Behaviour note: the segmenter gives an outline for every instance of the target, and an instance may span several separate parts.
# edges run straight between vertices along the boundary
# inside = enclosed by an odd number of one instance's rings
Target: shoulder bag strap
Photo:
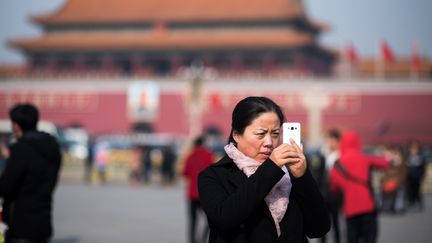
[[[363,180],[350,174],[339,161],[340,160],[337,160],[334,165],[336,170],[338,170],[342,175],[343,176],[347,179],[353,182],[369,187],[369,182]]]

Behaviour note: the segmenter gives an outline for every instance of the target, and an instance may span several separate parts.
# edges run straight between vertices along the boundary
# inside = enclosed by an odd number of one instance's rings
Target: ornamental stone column
[[[308,147],[312,148],[316,148],[320,145],[322,125],[322,112],[330,103],[330,97],[322,91],[316,90],[311,90],[311,91],[304,93],[302,98],[302,102],[306,108],[307,112],[308,120],[308,132],[307,137]]]

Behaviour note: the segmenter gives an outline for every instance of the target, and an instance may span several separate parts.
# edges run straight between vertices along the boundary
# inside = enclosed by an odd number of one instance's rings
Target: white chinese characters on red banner
[[[326,109],[325,108],[325,113],[332,114],[336,113],[339,114],[353,114],[358,113],[361,107],[361,99],[360,95],[352,94],[343,95],[339,95],[333,94],[335,95],[330,95],[330,103]]]
[[[59,92],[39,91],[37,92],[33,91],[29,92],[21,91],[11,91],[13,92],[0,93],[0,110],[7,110],[14,105],[18,103],[24,102],[28,102],[33,104],[37,106],[45,112],[86,112],[95,111],[98,106],[98,95],[94,94],[73,92]]]
[[[280,105],[285,109],[292,111],[304,111],[305,109],[301,101],[301,95],[297,93],[293,94],[270,94],[236,93],[226,93],[222,94],[218,92],[209,92],[206,96],[206,100],[205,107],[212,111],[224,109],[231,109],[242,99],[249,96],[265,96],[270,98]]]
[[[206,97],[206,107],[213,111],[224,109],[232,109],[238,101],[248,96],[265,96],[270,98],[282,106],[283,109],[292,112],[304,112],[308,109],[302,101],[303,93],[279,94],[263,94],[241,93],[229,93],[209,92]],[[348,113],[350,114],[358,112],[361,106],[361,99],[359,95],[351,94],[329,94],[329,105],[325,108],[325,112],[330,114],[337,113]]]

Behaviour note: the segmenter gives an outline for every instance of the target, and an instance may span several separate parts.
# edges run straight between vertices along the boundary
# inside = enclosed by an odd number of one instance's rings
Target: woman
[[[418,141],[411,141],[408,146],[408,156],[406,161],[408,170],[407,176],[408,192],[408,202],[410,207],[417,206],[420,211],[423,209],[423,197],[421,191],[421,187],[424,177],[426,170],[426,160],[422,153],[421,146]]]
[[[330,174],[330,191],[335,192],[340,191],[343,196],[343,203],[342,207],[346,221],[347,243],[356,243],[360,242],[371,243],[377,242],[378,232],[378,217],[375,203],[374,192],[372,187],[370,174],[371,170],[381,169],[384,170],[390,166],[391,153],[385,153],[385,156],[374,156],[363,153],[362,150],[363,145],[357,132],[351,130],[347,130],[341,135],[340,150],[340,157],[339,162],[335,163]]]
[[[229,139],[229,144],[225,146],[226,155],[216,163],[200,173],[198,182],[201,204],[207,216],[210,228],[210,243],[217,242],[232,242],[265,243],[278,242],[308,242],[307,237],[311,238],[320,237],[327,233],[330,227],[330,220],[321,195],[315,182],[306,166],[306,159],[300,146],[293,141],[289,144],[281,144],[280,131],[284,116],[279,106],[269,99],[264,97],[247,97],[239,102],[233,110],[232,119],[232,127]]]
[[[390,162],[390,166],[387,170],[383,171],[381,178],[381,187],[382,199],[381,210],[393,213],[398,213],[404,210],[403,200],[404,194],[404,189],[403,185],[405,184],[406,172],[407,171],[405,161],[404,163],[402,152],[400,148],[393,146],[389,148],[387,152],[392,156],[392,160]]]

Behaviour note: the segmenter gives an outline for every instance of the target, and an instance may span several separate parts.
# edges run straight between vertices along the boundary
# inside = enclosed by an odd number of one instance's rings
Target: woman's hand
[[[293,139],[290,139],[291,144],[282,144],[275,148],[269,158],[280,167],[286,165],[291,172],[293,176],[297,178],[303,176],[307,168],[307,164],[305,156],[301,147],[295,143]]]

